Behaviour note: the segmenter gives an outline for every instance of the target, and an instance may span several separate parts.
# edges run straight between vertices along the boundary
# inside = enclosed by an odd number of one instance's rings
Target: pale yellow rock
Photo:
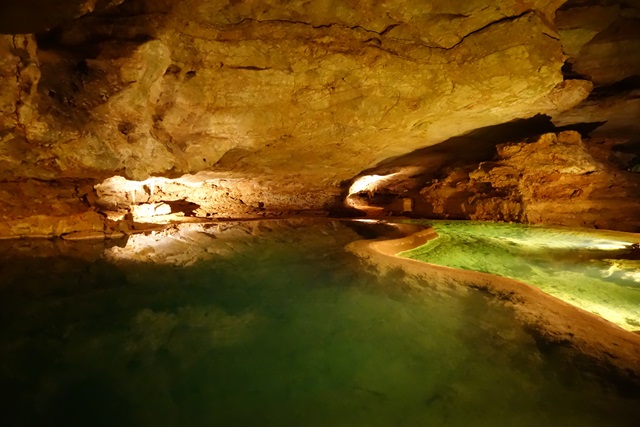
[[[556,14],[556,22],[565,52],[571,56],[578,56],[582,47],[592,40],[598,33],[606,29],[612,24],[619,15],[620,9],[620,5],[595,5],[591,6],[574,7],[564,10],[559,10]]]
[[[476,128],[572,107],[588,93],[586,86],[561,85],[562,48],[547,19],[561,3],[501,1],[491,6],[479,1],[460,3],[407,0],[390,3],[326,1],[321,8],[304,2],[273,3],[179,2],[154,21],[143,15],[130,21],[121,37],[94,44],[91,34],[112,33],[115,24],[83,19],[63,30],[57,48],[37,52],[42,75],[33,109],[39,112],[23,161],[10,174],[49,179],[59,176],[85,176],[106,177],[116,172],[137,180],[153,175],[174,176],[206,170],[233,171],[287,181],[294,179],[333,186],[384,159],[436,143]],[[85,59],[71,60],[61,54],[77,45],[96,52]],[[13,158],[7,145],[0,147],[0,158]],[[161,7],[161,3],[148,2],[146,8]],[[44,147],[46,161],[37,156]],[[60,81],[60,73],[68,73],[68,79]]]

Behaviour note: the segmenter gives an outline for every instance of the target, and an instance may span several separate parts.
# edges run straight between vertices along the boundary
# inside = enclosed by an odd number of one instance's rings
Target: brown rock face
[[[92,183],[68,180],[58,181],[54,183],[45,183],[34,180],[27,180],[0,184],[0,237],[52,237],[79,232],[96,233],[102,234],[106,231],[103,217],[94,209],[90,208],[88,200],[94,198],[93,193]]]
[[[86,14],[122,3],[124,0],[24,0],[16,2],[11,1],[3,2],[0,18],[0,33],[9,34],[18,34],[31,33],[45,30]]]
[[[555,9],[547,2],[499,2],[489,7],[482,1],[453,5],[442,0],[426,5],[414,0],[405,0],[381,5],[365,2],[327,4],[321,7],[295,2],[263,8],[263,2],[178,2],[170,7],[161,2],[128,1],[118,8],[85,17],[40,36],[4,36],[2,43],[7,59],[2,67],[5,74],[3,127],[7,133],[0,148],[3,178],[34,177],[45,179],[82,176],[107,177],[115,173],[141,180],[151,175],[178,175],[206,170],[237,171],[296,179],[333,185],[386,158],[441,141],[472,129],[540,113],[568,109],[584,98],[591,88],[586,82],[564,82],[560,70],[564,60],[562,47],[547,19]]]
[[[581,104],[582,110],[564,113],[585,100],[595,84],[602,86],[635,74],[634,4],[622,7],[611,2],[486,0],[458,2],[431,0],[286,2],[199,0],[172,2],[164,0],[66,0],[53,6],[50,0],[31,0],[12,5],[0,21],[0,54],[0,182],[10,183],[36,179],[53,198],[60,180],[97,183],[115,176],[141,181],[151,177],[179,178],[185,175],[214,174],[216,184],[189,194],[169,192],[144,204],[188,203],[176,209],[207,217],[274,215],[329,210],[345,181],[384,161],[480,128],[546,113],[562,125],[598,120],[602,110],[586,112],[591,104]],[[95,204],[77,199],[88,210],[132,210],[121,193],[119,202]],[[610,126],[629,128],[631,112]],[[51,13],[40,19],[29,11],[50,6]],[[568,74],[565,62],[568,56],[574,69]],[[626,99],[616,111],[628,111]]]
[[[442,179],[436,180],[419,192],[425,202],[424,213],[438,217],[483,220],[499,220],[532,223],[540,223],[636,231],[640,231],[640,175],[621,170],[606,156],[610,149],[606,147],[607,141],[591,141],[587,146],[576,132],[565,132],[558,134],[544,134],[538,141],[498,145],[497,160],[481,163],[476,167],[455,169]]]
[[[284,187],[282,183],[253,178],[245,175],[235,176],[205,172],[194,175],[186,175],[178,179],[152,178],[142,182],[129,181],[121,177],[113,177],[95,186],[97,195],[96,206],[109,217],[120,218],[131,212],[135,221],[142,222],[147,221],[160,222],[171,218],[178,219],[191,217],[208,218],[255,218],[267,216],[316,215],[327,215],[330,209],[340,202],[340,193],[331,187],[323,190],[300,183],[290,182]]]
[[[557,13],[556,22],[564,50],[568,56],[565,68],[569,76],[585,78],[593,82],[596,88],[588,98],[572,110],[553,114],[553,121],[558,126],[565,126],[580,123],[600,123],[601,125],[594,134],[600,136],[636,137],[640,129],[640,124],[637,119],[640,115],[640,1],[632,0],[622,2],[607,0],[569,0]]]
[[[587,77],[597,86],[606,86],[640,74],[640,27],[640,2],[636,0],[621,1],[603,0],[569,0],[557,13],[556,22],[572,72]]]

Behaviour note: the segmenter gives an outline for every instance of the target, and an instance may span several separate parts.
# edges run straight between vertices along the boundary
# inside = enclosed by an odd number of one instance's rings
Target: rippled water
[[[199,228],[157,238],[131,239],[125,247],[108,248],[98,260],[90,257],[91,247],[57,249],[47,248],[48,257],[37,257],[42,248],[5,249],[0,266],[0,382],[3,392],[0,424],[4,426],[215,426],[635,426],[640,418],[640,400],[622,396],[605,379],[574,370],[569,362],[542,352],[531,337],[514,321],[512,312],[475,291],[456,293],[415,286],[398,270],[380,278],[343,250],[344,244],[361,237],[346,223],[263,222],[226,228]]]

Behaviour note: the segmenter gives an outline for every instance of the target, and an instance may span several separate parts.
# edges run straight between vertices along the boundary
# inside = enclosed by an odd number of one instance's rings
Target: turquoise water
[[[600,316],[630,331],[640,330],[640,248],[632,245],[640,240],[640,235],[596,230],[546,227],[515,224],[463,221],[414,221],[433,226],[439,237],[418,248],[404,252],[403,256],[449,267],[486,272],[516,279],[540,288],[547,293]]]
[[[218,228],[184,228],[174,234],[130,240],[126,246],[107,249],[97,259],[102,247],[26,248],[19,253],[6,242],[0,264],[0,382],[3,391],[0,424],[4,426],[555,426],[635,426],[640,416],[638,394],[623,396],[604,378],[572,368],[571,362],[543,351],[515,321],[512,312],[478,292],[450,293],[411,285],[399,270],[380,277],[343,250],[344,244],[361,237],[346,223],[263,222]]]

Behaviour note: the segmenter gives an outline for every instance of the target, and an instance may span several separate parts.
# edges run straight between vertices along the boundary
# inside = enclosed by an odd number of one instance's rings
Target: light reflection
[[[200,260],[210,259],[213,255],[213,248],[217,249],[217,252],[222,252],[222,248],[215,246],[217,242],[214,234],[211,229],[202,224],[183,224],[179,226],[157,231],[153,231],[142,234],[136,234],[129,236],[126,245],[122,247],[115,246],[106,250],[103,254],[104,258],[114,262],[123,261],[134,261],[183,266],[191,265]]]
[[[579,236],[571,235],[565,239],[559,238],[555,235],[553,240],[546,238],[542,239],[534,237],[523,238],[503,237],[497,237],[501,240],[524,246],[535,247],[543,247],[555,249],[571,248],[589,250],[601,250],[605,251],[614,250],[622,250],[630,248],[632,244],[631,242],[605,239],[581,239]]]
[[[349,188],[349,192],[345,200],[345,205],[349,207],[364,211],[369,215],[375,216],[380,215],[384,212],[384,208],[382,207],[370,205],[369,203],[362,200],[355,195],[367,192],[369,197],[372,197],[377,189],[386,184],[395,176],[399,175],[399,173],[391,173],[393,174],[381,175],[376,174],[363,176],[355,180]]]
[[[627,273],[623,273],[623,278],[632,280],[635,282],[640,283],[640,272],[625,272]]]
[[[132,212],[134,216],[134,220],[137,217],[150,217],[160,215],[166,215],[171,213],[171,208],[168,204],[164,203],[147,203],[143,204],[137,205],[132,206]]]
[[[624,242],[617,242],[615,243],[598,243],[594,245],[590,246],[586,246],[587,249],[610,250],[619,250],[628,248],[631,244]]]
[[[619,277],[624,280],[630,280],[637,283],[640,283],[640,261],[636,261],[621,259],[607,260],[611,265],[606,269],[602,271],[603,277],[611,278],[617,275]]]

